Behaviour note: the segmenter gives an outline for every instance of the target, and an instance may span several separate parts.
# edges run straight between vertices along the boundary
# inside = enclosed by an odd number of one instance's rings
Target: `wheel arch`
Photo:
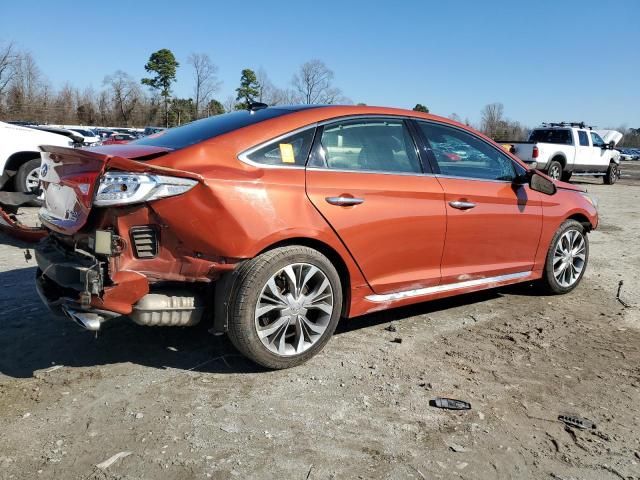
[[[563,153],[559,152],[555,152],[557,153],[552,154],[550,159],[548,163],[549,163],[553,161],[558,161],[561,165],[564,171],[566,168],[567,162],[566,157]]]
[[[41,158],[39,151],[19,151],[21,152],[16,152],[7,158],[4,168],[5,171],[10,171],[15,173],[22,165],[28,161]]]
[[[587,233],[593,230],[593,226],[591,222],[587,216],[585,214],[581,213],[575,213],[565,219],[568,220],[574,220],[580,223],[585,229]]]

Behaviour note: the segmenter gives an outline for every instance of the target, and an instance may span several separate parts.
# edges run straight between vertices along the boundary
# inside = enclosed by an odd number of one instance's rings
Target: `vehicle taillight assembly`
[[[537,146],[534,146],[533,149],[532,154],[532,158],[538,158],[539,154],[539,150]]]
[[[184,193],[194,187],[199,182],[195,180],[171,176],[111,171],[104,174],[100,181],[94,201],[94,206],[105,206],[137,203],[151,201]]]

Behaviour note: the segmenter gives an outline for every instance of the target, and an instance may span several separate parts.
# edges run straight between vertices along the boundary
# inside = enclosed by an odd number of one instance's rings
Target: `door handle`
[[[466,210],[474,208],[476,205],[475,203],[466,201],[452,201],[448,203],[451,207],[462,210]]]
[[[339,206],[353,206],[361,204],[365,201],[361,198],[350,197],[340,196],[338,197],[326,197],[325,199],[329,204]]]

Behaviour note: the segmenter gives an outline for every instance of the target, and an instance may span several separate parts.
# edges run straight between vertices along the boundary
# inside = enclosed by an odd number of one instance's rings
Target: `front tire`
[[[587,267],[589,251],[588,239],[583,225],[574,220],[570,219],[562,223],[552,240],[547,254],[543,276],[541,280],[542,286],[548,293],[557,294],[565,294],[574,289],[580,282]]]
[[[39,174],[41,162],[40,158],[33,159],[26,162],[20,166],[14,178],[15,190],[18,192],[38,194],[40,190],[39,181]]]
[[[567,182],[569,182],[572,176],[572,172],[568,172],[566,171],[562,173],[562,178],[561,176],[562,181]]]
[[[234,286],[231,290],[228,321],[228,335],[231,341],[240,352],[260,365],[274,369],[288,368],[302,364],[321,350],[333,334],[341,315],[343,298],[340,279],[335,267],[326,257],[317,251],[303,246],[288,246],[274,249],[244,263],[239,268]]]
[[[612,185],[616,182],[619,177],[619,168],[617,164],[615,163],[611,163],[608,168],[606,174],[603,178],[604,183],[608,185]]]

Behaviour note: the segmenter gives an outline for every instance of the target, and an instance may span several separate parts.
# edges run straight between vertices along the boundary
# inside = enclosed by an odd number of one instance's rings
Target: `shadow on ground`
[[[155,368],[172,368],[214,373],[248,373],[262,371],[260,367],[240,356],[225,336],[215,336],[209,333],[205,325],[188,328],[164,328],[142,327],[126,320],[113,321],[96,335],[83,329],[67,319],[55,317],[42,304],[35,290],[34,283],[35,267],[0,272],[0,374],[20,378],[31,377],[35,371],[57,365],[84,367],[128,362]],[[502,292],[514,295],[531,295],[526,285],[465,295],[377,313],[342,321],[335,334],[347,334],[354,330],[376,326],[392,321],[398,321],[410,317],[484,301],[500,296]]]

